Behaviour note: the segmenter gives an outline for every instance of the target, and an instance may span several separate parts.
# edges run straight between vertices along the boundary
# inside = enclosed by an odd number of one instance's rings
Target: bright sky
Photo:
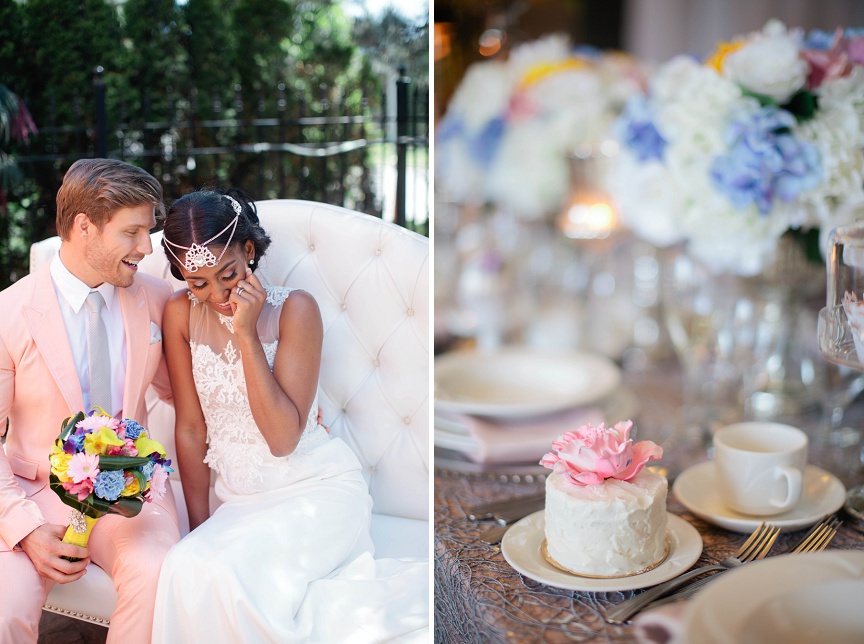
[[[344,0],[343,9],[347,15],[354,16],[358,16],[363,15],[366,10],[371,14],[376,16],[383,12],[386,8],[391,6],[401,15],[405,18],[413,21],[422,22],[428,18],[429,6],[427,0]]]

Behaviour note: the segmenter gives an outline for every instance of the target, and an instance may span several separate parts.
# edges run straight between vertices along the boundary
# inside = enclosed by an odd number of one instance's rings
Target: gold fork
[[[739,549],[735,554],[715,564],[704,566],[683,574],[648,590],[609,609],[605,614],[606,621],[616,624],[622,623],[653,601],[661,596],[703,573],[716,570],[721,571],[733,568],[748,562],[764,558],[770,550],[780,531],[778,527],[762,522]]]
[[[828,546],[843,522],[833,515],[814,527],[800,542],[784,551],[776,554],[792,554],[822,551]],[[646,607],[648,609],[653,608],[680,600],[689,598],[704,586],[711,582],[715,576],[711,575],[691,582],[684,587],[671,594],[656,600]]]

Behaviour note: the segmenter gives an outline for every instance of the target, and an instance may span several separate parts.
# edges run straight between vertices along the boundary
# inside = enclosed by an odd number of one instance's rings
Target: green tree
[[[22,7],[28,44],[26,72],[30,80],[29,103],[36,123],[43,128],[50,124],[52,111],[59,123],[91,123],[92,73],[100,65],[110,71],[120,58],[121,48],[121,34],[117,11],[103,0],[28,0]]]
[[[183,40],[188,56],[190,75],[197,90],[196,112],[205,117],[212,117],[211,100],[214,94],[221,96],[230,91],[237,79],[236,73],[232,66],[235,43],[234,31],[231,27],[229,5],[233,3],[216,0],[188,0],[184,10],[187,29]]]
[[[0,83],[4,84],[9,88],[15,88],[19,94],[26,94],[28,89],[27,77],[25,72],[26,60],[25,38],[22,12],[18,3],[13,0],[0,0]]]
[[[285,56],[280,47],[281,41],[291,33],[292,21],[294,12],[293,3],[287,0],[237,0],[232,16],[233,31],[236,41],[234,52],[234,67],[237,71],[239,81],[243,88],[251,92],[265,91],[269,92],[285,79]]]
[[[374,69],[379,73],[395,73],[400,67],[404,66],[409,77],[425,84],[428,80],[428,20],[418,24],[407,20],[390,5],[378,18],[367,14],[356,21],[353,37],[373,64]]]
[[[167,114],[168,103],[180,93],[185,94],[189,88],[188,57],[181,38],[187,31],[183,13],[174,0],[128,0],[123,7],[125,45],[125,79],[137,100],[129,110],[134,114],[152,118],[174,118],[174,114]]]

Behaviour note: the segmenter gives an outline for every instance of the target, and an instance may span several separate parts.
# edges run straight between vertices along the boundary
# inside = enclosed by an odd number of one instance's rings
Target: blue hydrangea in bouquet
[[[71,507],[70,524],[64,536],[64,542],[86,547],[93,526],[99,518],[109,513],[130,517],[137,516],[145,502],[159,501],[164,495],[169,474],[174,471],[161,443],[150,438],[148,430],[132,419],[118,419],[107,414],[97,406],[87,414],[80,412],[64,420],[50,456],[50,486],[65,504]]]

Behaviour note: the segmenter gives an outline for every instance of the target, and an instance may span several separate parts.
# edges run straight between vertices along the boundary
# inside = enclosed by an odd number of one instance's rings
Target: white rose
[[[463,121],[469,131],[476,132],[492,119],[506,112],[515,83],[512,71],[505,63],[496,61],[484,61],[471,65],[453,95],[445,117],[458,117]]]
[[[782,104],[805,85],[809,71],[808,65],[799,55],[800,48],[798,32],[787,32],[785,28],[777,22],[768,24],[762,32],[756,34],[741,48],[727,56],[723,63],[723,74],[749,91],[770,97]]]
[[[639,237],[658,247],[668,247],[684,239],[683,232],[680,225],[683,207],[682,192],[670,173],[668,168],[654,161],[645,163],[639,162],[627,152],[621,152],[614,159],[611,165],[607,185],[609,191],[616,203],[622,222],[627,226]]]
[[[508,129],[490,172],[487,188],[487,197],[493,202],[499,204],[526,219],[535,219],[555,212],[562,207],[570,186],[566,153],[561,144],[565,132],[538,121],[524,121]]]

